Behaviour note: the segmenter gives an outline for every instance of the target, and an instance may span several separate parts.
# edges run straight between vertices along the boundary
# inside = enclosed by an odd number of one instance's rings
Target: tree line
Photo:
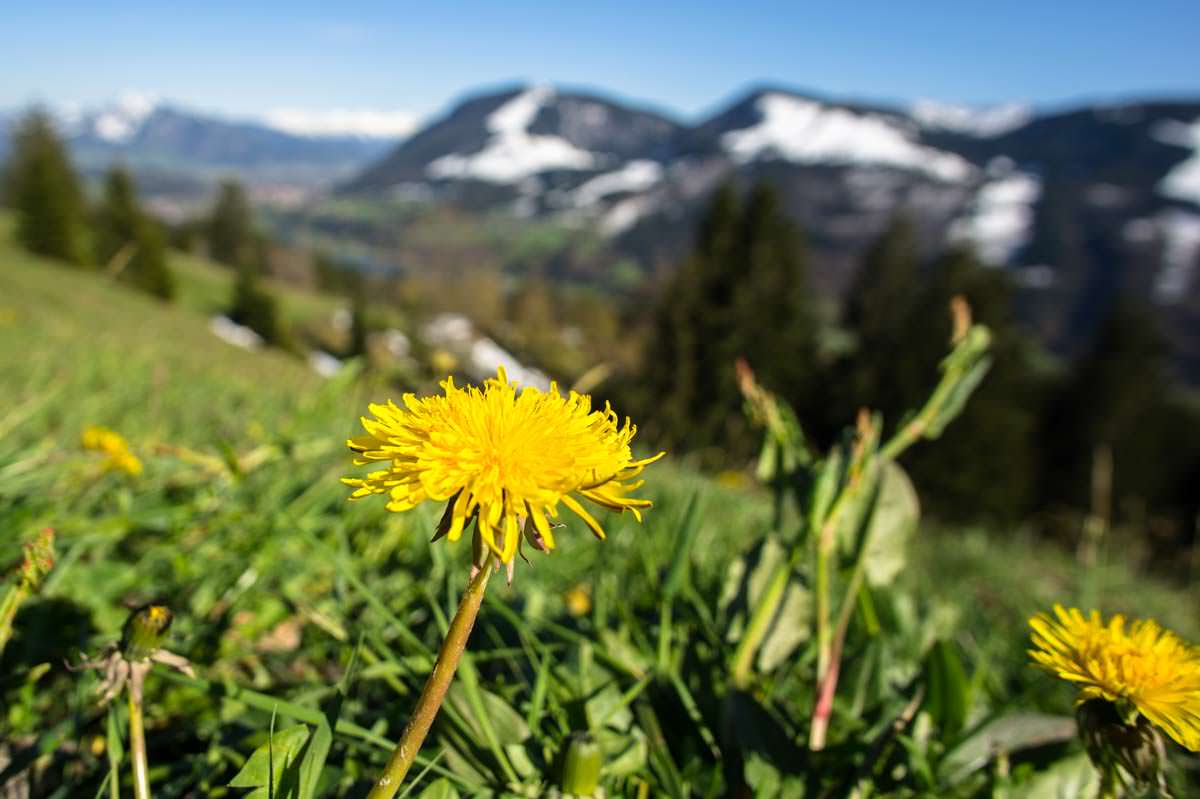
[[[931,257],[922,256],[914,226],[899,213],[865,253],[836,318],[825,318],[810,283],[804,236],[786,216],[773,189],[762,184],[742,194],[728,184],[717,191],[697,225],[693,247],[664,286],[652,311],[640,370],[612,387],[613,399],[648,421],[644,431],[668,447],[715,468],[737,467],[753,456],[757,440],[742,412],[735,371],[736,358],[746,358],[762,383],[792,404],[810,437],[823,448],[860,406],[880,410],[889,426],[898,425],[934,382],[951,333],[950,299],[962,295],[994,335],[993,368],[961,417],[944,434],[936,447],[914,448],[904,459],[934,514],[947,522],[1013,525],[1034,520],[1039,528],[1069,540],[1078,538],[1082,516],[1136,538],[1145,551],[1179,565],[1177,554],[1194,543],[1200,498],[1200,405],[1169,374],[1169,349],[1151,309],[1127,298],[1106,313],[1087,352],[1071,361],[1053,357],[1027,335],[1016,317],[1013,288],[1005,271],[985,265],[969,247],[953,247]]]
[[[143,207],[130,171],[119,165],[108,170],[97,202],[88,203],[81,181],[48,114],[36,109],[17,123],[11,137],[11,150],[0,185],[5,204],[15,212],[15,240],[29,252],[80,268],[100,271],[164,301],[173,300],[177,284],[167,261],[168,243],[179,231],[169,229]],[[251,209],[243,189],[235,180],[222,183],[212,208],[197,227],[211,259],[237,271],[227,310],[232,319],[255,330],[268,344],[290,346],[288,331],[282,323],[276,301],[260,280],[267,271],[266,238],[253,227]]]

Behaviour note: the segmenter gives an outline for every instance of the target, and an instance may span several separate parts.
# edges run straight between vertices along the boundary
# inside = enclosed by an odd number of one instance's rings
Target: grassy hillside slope
[[[163,794],[217,796],[265,735],[273,696],[314,708],[340,674],[359,635],[364,670],[342,717],[393,737],[427,669],[439,631],[465,580],[468,543],[429,545],[434,509],[388,515],[381,502],[347,503],[339,477],[352,471],[343,443],[370,399],[387,395],[383,387],[350,374],[324,382],[297,359],[275,352],[245,352],[220,341],[206,328],[228,274],[196,259],[174,257],[181,284],[180,303],[166,306],[92,273],[68,269],[19,252],[0,230],[0,531],[0,565],[16,561],[22,537],[46,525],[58,531],[59,560],[40,597],[24,608],[0,668],[9,705],[0,716],[0,739],[45,754],[38,773],[69,786],[68,795],[94,795],[108,771],[103,745],[77,745],[103,736],[104,718],[88,692],[95,683],[59,665],[116,639],[129,605],[165,597],[177,614],[173,647],[197,663],[204,685],[152,677],[149,725],[156,784],[175,787]],[[765,492],[721,485],[669,463],[653,466],[645,491],[656,503],[644,524],[609,516],[603,544],[576,523],[558,535],[560,551],[519,564],[513,586],[496,581],[478,637],[481,664],[496,661],[487,684],[530,718],[571,718],[570,704],[535,665],[613,659],[635,671],[662,651],[645,614],[678,552],[689,501],[696,497],[698,527],[685,557],[697,591],[686,599],[701,609],[718,595],[736,557],[754,545],[767,528],[770,510]],[[1068,555],[1016,534],[922,529],[902,581],[919,617],[943,618],[988,692],[1065,711],[1071,693],[1025,666],[1026,617],[1056,600],[1151,615],[1193,638],[1200,630],[1194,610],[1200,594],[1138,575],[1125,564],[1115,541],[1103,567],[1085,575]],[[100,458],[80,447],[80,430],[91,423],[122,432],[146,467],[136,478],[103,470]],[[383,761],[388,747],[361,737],[337,742],[330,762],[342,767],[331,779],[344,787]],[[327,312],[329,299],[287,293],[283,302],[299,314]],[[567,600],[573,588],[589,597],[590,610],[576,616]],[[262,692],[262,701],[232,696],[230,685]],[[700,629],[694,637],[720,647],[720,633]],[[799,691],[795,670],[773,690]]]

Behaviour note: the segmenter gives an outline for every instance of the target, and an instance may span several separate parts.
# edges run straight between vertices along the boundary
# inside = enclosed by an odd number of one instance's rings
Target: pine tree
[[[1112,454],[1114,477],[1114,508],[1155,501],[1170,491],[1165,484],[1172,478],[1163,467],[1173,440],[1178,442],[1181,431],[1162,430],[1170,399],[1170,387],[1166,367],[1166,343],[1153,317],[1146,308],[1126,302],[1109,315],[1094,340],[1091,350],[1078,364],[1057,399],[1044,433],[1050,451],[1044,478],[1048,503],[1087,508],[1091,457],[1097,447],[1108,447]]]
[[[18,123],[12,136],[12,148],[5,183],[8,204],[17,212],[16,237],[23,247],[34,253],[79,265],[87,265],[89,261],[86,237],[85,206],[79,182],[64,147],[58,138],[48,113],[36,109]]]
[[[719,188],[698,227],[695,246],[663,294],[656,310],[652,336],[643,364],[644,404],[670,445],[695,450],[714,446],[736,459],[750,454],[757,445],[745,422],[734,366],[737,357],[747,358],[764,383],[793,403],[803,403],[813,380],[815,334],[801,238],[782,211],[775,193],[767,187],[756,188],[742,207],[731,184]]]
[[[841,364],[837,376],[838,394],[830,405],[844,413],[844,408],[869,407],[880,411],[889,425],[896,425],[901,414],[926,395],[931,377],[926,363],[913,358],[910,336],[913,326],[928,321],[915,319],[921,283],[920,260],[914,229],[906,217],[897,216],[867,251],[848,293],[844,316],[846,324],[855,335],[857,346],[851,362]],[[843,420],[828,420],[839,428]]]
[[[803,241],[799,232],[785,215],[775,190],[766,183],[751,190],[740,220],[733,265],[739,264],[742,278],[735,287],[733,337],[738,356],[747,357],[761,382],[803,412],[812,389],[816,370],[816,328]]]
[[[120,278],[155,296],[169,300],[174,294],[174,283],[166,261],[166,238],[159,225],[144,212],[138,201],[134,184],[128,172],[120,167],[111,170],[106,180],[103,199],[95,215],[94,240],[97,262],[103,266],[109,265],[120,270]]]
[[[346,357],[364,357],[368,355],[368,336],[369,332],[367,316],[367,291],[365,280],[357,274],[349,291],[351,302],[351,315],[350,338]]]
[[[237,268],[254,257],[255,238],[252,227],[251,213],[243,188],[237,181],[230,180],[222,183],[208,221],[208,255],[215,261]]]
[[[275,298],[262,285],[255,265],[251,262],[238,267],[230,315],[232,320],[255,331],[269,344],[287,347],[289,342],[279,316]]]

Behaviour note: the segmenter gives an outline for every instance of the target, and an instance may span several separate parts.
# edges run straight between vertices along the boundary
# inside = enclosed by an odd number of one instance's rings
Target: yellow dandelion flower
[[[118,433],[106,427],[96,425],[92,425],[84,428],[81,434],[81,444],[85,449],[99,451],[110,455],[128,450],[128,445],[125,439]]]
[[[1105,623],[1095,609],[1087,616],[1077,609],[1054,605],[1055,619],[1044,613],[1030,618],[1034,648],[1029,653],[1038,666],[1081,687],[1078,704],[1093,699],[1103,699],[1121,706],[1130,706],[1184,747],[1193,751],[1200,751],[1200,651],[1151,620],[1135,620],[1126,628],[1126,618],[1118,614]]]
[[[132,476],[139,476],[143,470],[143,465],[140,459],[132,453],[125,438],[115,431],[105,427],[93,425],[84,428],[81,434],[81,444],[86,449],[100,452],[107,456],[102,468],[107,471],[120,471]]]
[[[628,496],[643,483],[632,479],[664,453],[636,461],[629,446],[637,430],[627,418],[622,426],[612,409],[592,410],[590,397],[573,392],[564,398],[553,383],[548,392],[529,387],[518,390],[501,367],[496,378],[488,379],[482,388],[458,388],[451,377],[441,384],[445,395],[420,398],[408,393],[403,397],[404,409],[392,402],[368,406],[375,418],[361,418],[368,435],[348,440],[348,446],[356,453],[355,466],[388,461],[387,468],[342,481],[355,488],[351,499],[386,493],[390,511],[406,511],[427,500],[448,503],[438,532],[455,541],[472,520],[483,543],[504,563],[510,563],[517,551],[524,520],[533,522],[523,533],[535,547],[548,551],[555,547],[551,519],[557,519],[560,503],[580,517],[600,540],[606,536],[601,524],[580,504],[578,497],[615,511],[630,510],[638,520],[651,501]]]
[[[570,615],[576,617],[580,617],[585,615],[590,612],[592,605],[590,592],[584,585],[578,584],[567,591],[564,596],[566,607]]]
[[[125,451],[112,454],[105,463],[105,467],[109,470],[114,471],[120,471],[131,476],[135,477],[141,474],[143,470],[143,465],[141,460],[131,452]]]

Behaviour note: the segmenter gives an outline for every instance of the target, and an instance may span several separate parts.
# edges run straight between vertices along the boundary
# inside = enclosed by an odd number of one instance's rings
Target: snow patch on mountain
[[[951,241],[971,241],[985,262],[1000,265],[1009,263],[1017,252],[1028,243],[1032,235],[1034,207],[1041,194],[1041,182],[1037,176],[1017,170],[985,182],[978,191],[966,214],[955,220],[949,228],[948,237]]]
[[[910,115],[923,127],[933,130],[945,130],[982,138],[995,137],[1024,126],[1034,117],[1030,106],[1020,103],[1009,103],[987,107],[978,107],[948,103],[927,99],[919,99],[910,108]]]
[[[311,137],[357,137],[367,139],[398,139],[406,137],[418,127],[419,119],[415,114],[405,111],[391,111],[364,109],[343,109],[313,110],[281,108],[268,111],[261,118],[268,127],[295,135]]]
[[[638,192],[646,190],[654,185],[662,178],[663,172],[662,165],[652,160],[638,159],[629,162],[619,169],[599,175],[586,181],[573,192],[573,202],[578,207],[590,206],[604,197],[614,194]]]
[[[759,98],[756,105],[762,119],[751,127],[727,132],[722,137],[722,145],[736,161],[743,163],[766,157],[774,156],[801,163],[824,163],[880,165],[923,172],[943,181],[957,181],[968,177],[974,171],[969,162],[954,154],[923,146],[913,140],[911,132],[895,121],[882,116],[828,106],[818,102],[776,93],[768,93]]]
[[[1200,252],[1200,215],[1177,208],[1163,210],[1152,218],[1135,219],[1125,226],[1124,235],[1128,241],[1143,243],[1162,242],[1162,264],[1155,282],[1154,291],[1158,299],[1165,302],[1177,301],[1183,296],[1194,279]]]
[[[631,228],[642,218],[653,212],[657,206],[656,200],[650,195],[636,195],[623,199],[608,210],[600,221],[599,226],[602,233],[609,236],[616,236]]]
[[[96,115],[92,122],[92,130],[97,137],[115,143],[127,142],[134,137],[144,121],[154,112],[158,104],[157,99],[150,95],[138,92],[124,92],[111,104]]]
[[[1192,149],[1192,155],[1172,168],[1158,184],[1159,191],[1165,196],[1190,202],[1200,205],[1200,117],[1189,124],[1175,120],[1167,120],[1156,125],[1151,135],[1162,142]]]
[[[555,91],[547,86],[527,89],[488,115],[486,126],[491,135],[483,149],[471,154],[447,154],[427,164],[426,174],[435,179],[456,179],[471,178],[496,183],[511,183],[548,170],[584,170],[594,168],[596,159],[594,153],[578,148],[559,136],[530,134],[528,129],[543,106],[554,98]]]

